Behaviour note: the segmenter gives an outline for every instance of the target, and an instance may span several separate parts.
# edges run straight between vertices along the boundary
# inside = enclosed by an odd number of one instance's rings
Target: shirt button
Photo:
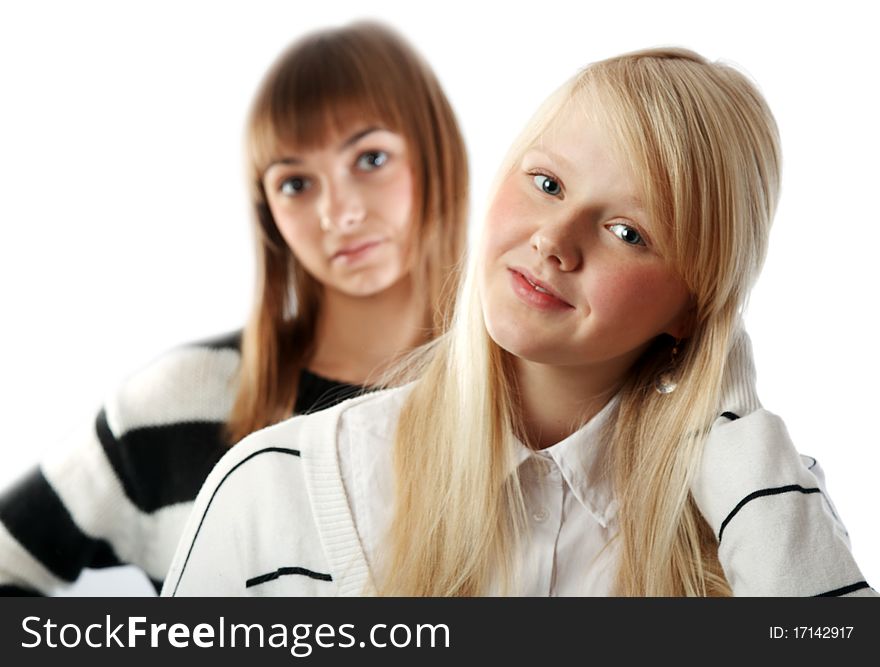
[[[548,517],[548,511],[544,508],[540,508],[533,513],[533,519],[537,522],[541,522],[545,521]]]

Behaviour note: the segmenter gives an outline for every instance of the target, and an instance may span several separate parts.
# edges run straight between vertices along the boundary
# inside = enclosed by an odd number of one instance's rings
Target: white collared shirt
[[[561,441],[540,451],[533,451],[517,440],[515,444],[527,515],[524,535],[518,547],[522,553],[512,561],[519,564],[510,594],[524,596],[602,596],[611,594],[616,565],[616,506],[607,472],[608,444],[602,434],[617,401],[613,399],[585,425]],[[391,462],[393,424],[380,420],[377,426],[375,411],[368,414],[353,412],[343,414],[339,427],[339,465],[355,525],[371,570],[375,572],[381,559],[382,546],[393,511],[393,474]],[[371,437],[378,429],[385,437]]]

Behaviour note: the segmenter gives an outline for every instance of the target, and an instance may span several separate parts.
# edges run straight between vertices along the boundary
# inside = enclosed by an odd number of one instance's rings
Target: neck
[[[353,297],[331,289],[324,290],[317,322],[314,353],[308,364],[310,370],[328,378],[354,384],[366,385],[375,384],[400,356],[425,341],[425,300],[412,288],[412,280],[408,277],[378,294],[367,297]]]
[[[582,426],[600,411],[619,389],[632,360],[617,360],[587,367],[577,366],[554,366],[515,358],[514,366],[519,390],[519,399],[525,438],[531,447],[543,449],[562,440]]]

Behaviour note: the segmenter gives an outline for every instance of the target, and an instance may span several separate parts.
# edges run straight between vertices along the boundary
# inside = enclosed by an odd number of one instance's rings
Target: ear
[[[686,339],[691,337],[696,323],[696,305],[693,298],[682,312],[664,332],[678,340]]]

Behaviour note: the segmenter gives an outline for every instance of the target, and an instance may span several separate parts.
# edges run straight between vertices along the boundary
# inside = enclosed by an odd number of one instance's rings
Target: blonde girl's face
[[[350,296],[363,297],[375,295],[387,289],[409,274],[412,234],[413,179],[406,141],[403,136],[377,125],[357,123],[345,127],[320,148],[313,150],[282,149],[279,156],[264,172],[263,185],[269,207],[279,231],[296,258],[309,273],[325,287]]]
[[[525,360],[560,366],[594,366],[624,372],[654,338],[664,332],[680,338],[685,334],[690,298],[684,282],[654,248],[655,225],[643,207],[644,194],[600,126],[570,108],[560,114],[536,144],[530,147],[501,183],[490,206],[484,231],[479,282],[485,322],[491,337],[505,350]]]

